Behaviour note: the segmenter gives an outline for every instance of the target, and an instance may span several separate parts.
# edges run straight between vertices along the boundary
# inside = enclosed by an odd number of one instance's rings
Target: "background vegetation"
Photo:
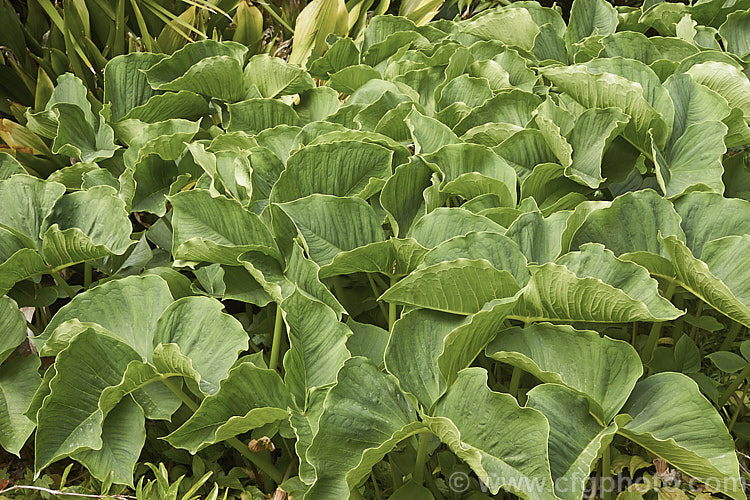
[[[0,327],[0,498],[50,498],[54,492],[162,498],[303,498],[380,498],[546,498],[745,498],[741,486],[710,488],[709,478],[748,480],[750,429],[750,302],[747,292],[750,239],[750,1],[614,5],[592,0],[564,4],[363,0],[296,2],[101,0],[0,2]],[[81,411],[103,412],[94,434],[64,436],[61,421],[79,429],[75,410],[54,414],[53,404],[84,400],[64,388],[97,384],[73,369],[96,359],[117,373]],[[569,497],[547,484],[541,493],[492,485],[491,478],[508,472],[499,464],[510,464],[519,477],[580,480]],[[108,398],[116,385],[165,382],[152,408],[132,386],[124,399]],[[620,492],[601,491],[596,480],[613,473],[642,482]],[[518,441],[488,443],[487,436],[506,435],[511,421]],[[451,490],[451,477],[468,477],[467,491]],[[131,336],[140,330],[153,332],[153,346]],[[206,317],[215,322],[201,331],[190,327]],[[312,341],[320,331],[331,332],[322,345]],[[202,423],[214,431],[211,437],[195,432]],[[389,410],[377,423],[368,417]]]

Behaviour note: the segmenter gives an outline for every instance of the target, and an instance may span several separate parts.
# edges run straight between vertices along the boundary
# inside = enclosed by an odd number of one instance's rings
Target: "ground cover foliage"
[[[556,10],[522,1],[460,21],[441,20],[419,26],[404,17],[374,16],[360,39],[328,37],[326,53],[297,65],[263,54],[249,57],[243,44],[206,40],[190,43],[170,55],[143,52],[117,56],[106,64],[101,103],[74,74],[63,74],[43,108],[23,113],[21,157],[61,163],[54,171],[34,171],[37,162],[0,155],[0,447],[18,456],[33,450],[35,477],[68,459],[84,466],[103,489],[136,487],[140,498],[189,496],[261,498],[279,489],[296,498],[478,498],[579,499],[597,494],[597,478],[624,471],[649,482],[624,487],[618,498],[746,498],[750,346],[750,180],[745,149],[750,142],[750,2],[656,3],[618,10],[602,0],[575,0],[567,24]],[[195,477],[167,493],[168,471],[152,467],[157,480],[144,486],[145,458],[191,468]],[[600,488],[602,498],[614,498],[619,492]]]

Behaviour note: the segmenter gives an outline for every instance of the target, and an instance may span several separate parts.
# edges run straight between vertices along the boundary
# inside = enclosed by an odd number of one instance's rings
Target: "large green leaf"
[[[494,495],[503,488],[525,499],[544,500],[557,498],[554,493],[547,448],[550,425],[541,413],[530,408],[521,408],[512,396],[491,391],[487,386],[487,372],[481,368],[467,368],[459,373],[457,381],[437,404],[432,417],[422,416],[429,427],[456,455],[467,463]]]
[[[668,92],[663,86],[659,77],[651,68],[640,61],[619,57],[611,58],[595,58],[585,64],[588,69],[595,73],[609,73],[623,77],[642,86],[643,95],[647,102],[656,110],[666,123],[667,131],[671,131],[674,114],[674,104],[671,99]]]
[[[609,207],[605,207],[592,211],[573,234],[570,248],[574,250],[587,242],[599,242],[617,255],[635,252],[648,252],[665,257],[670,257],[658,238],[658,234],[667,235],[676,235],[680,240],[684,240],[684,233],[680,225],[680,220],[671,203],[650,189],[625,194],[615,199]],[[619,231],[613,231],[612,227],[618,227]]]
[[[157,322],[162,313],[173,300],[166,282],[157,276],[131,276],[102,284],[75,297],[55,314],[40,337],[34,341],[45,356],[57,355],[72,339],[68,338],[62,343],[47,347],[45,343],[54,337],[56,330],[70,320],[98,324],[129,345],[145,359],[150,358],[153,348],[153,340]]]
[[[226,126],[227,132],[241,131],[253,134],[281,125],[302,126],[299,115],[288,105],[279,100],[258,98],[254,98],[229,105],[229,122]]]
[[[571,163],[564,168],[566,176],[580,183],[592,188],[597,188],[604,180],[601,175],[601,168],[602,158],[606,149],[614,138],[619,135],[628,121],[628,117],[616,108],[608,108],[604,109],[589,109],[583,112],[577,119],[568,139],[573,151]]]
[[[294,108],[303,123],[316,123],[320,120],[323,120],[337,112],[341,106],[339,99],[339,94],[333,89],[326,87],[314,87],[303,92],[299,97],[299,101]],[[319,122],[326,124],[318,126],[335,126],[328,122]]]
[[[24,357],[17,357],[3,364],[0,370],[0,447],[13,454],[20,456],[21,449],[34,430],[35,423],[24,414],[41,382],[41,378],[38,371],[41,363],[36,355]]]
[[[207,394],[213,394],[218,390],[220,381],[224,379],[240,353],[248,348],[248,337],[241,324],[233,317],[222,312],[223,306],[219,301],[205,297],[185,297],[174,302],[167,307],[158,319],[153,339],[154,346],[161,344],[175,344],[179,349],[179,353],[200,377],[198,383],[201,390]],[[159,361],[154,355],[154,364],[160,369]]]
[[[329,390],[311,392],[307,408],[304,412],[297,411],[293,411],[289,421],[297,437],[295,445],[295,450],[300,460],[299,473],[300,480],[309,485],[315,481],[315,470],[311,463],[307,460],[307,452],[312,442],[314,435],[317,434],[319,419],[324,409],[323,405]]]
[[[539,32],[539,28],[526,8],[506,8],[494,11],[490,11],[473,19],[462,28],[465,32],[486,40],[498,40],[505,44],[517,46],[526,50],[531,50],[534,44],[534,40]]]
[[[359,88],[364,86],[369,81],[378,79],[382,76],[378,71],[366,64],[358,64],[343,68],[331,75],[326,85],[339,92],[350,94],[354,94]],[[352,106],[351,110],[356,109]]]
[[[438,150],[443,146],[449,144],[455,144],[460,142],[457,136],[447,126],[435,119],[424,115],[413,107],[407,116],[405,122],[410,132],[415,149],[415,153],[422,154],[432,153]]]
[[[673,318],[681,315],[682,311],[675,309],[671,302],[658,294],[658,282],[650,277],[648,271],[643,267],[633,262],[621,260],[615,257],[613,253],[600,244],[591,243],[582,245],[579,252],[570,252],[560,257],[556,262],[565,266],[580,278],[593,277],[623,292],[632,298],[642,301],[656,318]]]
[[[739,467],[733,442],[720,416],[709,401],[702,396],[696,383],[685,375],[671,371],[654,375],[638,383],[623,410],[624,414],[616,419],[621,434],[664,459],[680,470],[737,500],[746,500],[739,476]]]
[[[402,390],[415,396],[420,403],[428,410],[447,390],[447,383],[436,362],[438,357],[445,352],[445,339],[456,329],[470,321],[471,316],[461,316],[428,309],[415,309],[405,314],[394,323],[385,353],[385,364],[388,372],[395,376]]]
[[[720,121],[729,114],[729,109],[718,95],[697,84],[685,75],[675,75],[669,79],[666,86],[675,104],[675,121],[672,135],[663,154],[657,147],[653,146],[653,155],[656,165],[656,174],[660,187],[667,197],[673,198],[694,187],[723,194],[724,188],[721,178],[723,173],[722,158],[726,150],[723,140],[728,130],[727,126]]]
[[[179,50],[158,62],[145,71],[148,82],[155,90],[188,90],[203,95],[230,101],[238,101],[244,97],[245,89],[241,64],[248,48],[241,44],[229,41],[219,42],[207,39],[193,43],[189,43]]]
[[[118,121],[136,107],[145,104],[155,93],[146,80],[146,73],[140,70],[146,70],[164,58],[166,55],[143,52],[134,52],[129,54],[114,57],[108,62],[104,70],[104,103],[111,103],[111,117],[113,121]]]
[[[553,325],[549,323],[541,323],[522,328],[516,327],[502,331],[486,348],[487,356],[523,369],[544,382],[561,384],[574,390],[587,400],[591,411],[601,422],[608,424],[621,409],[643,371],[639,357],[634,348],[625,342],[600,336],[596,331],[578,330],[566,325]],[[582,351],[586,353],[587,363],[579,362]]]
[[[130,235],[132,228],[124,203],[118,195],[116,190],[109,186],[95,186],[88,190],[67,194],[57,201],[49,214],[45,219],[41,228],[43,236],[42,253],[46,261],[55,268],[65,267],[81,262],[104,257],[110,254],[121,255],[133,244]]]
[[[454,260],[440,263],[415,271],[387,290],[380,298],[386,302],[426,308],[450,313],[467,315],[477,313],[490,301],[513,296],[520,288],[514,277],[507,271],[495,269],[487,259],[473,260],[461,258]]]
[[[2,364],[27,337],[26,319],[22,312],[18,309],[17,303],[7,296],[0,296],[0,332],[3,332],[0,336],[0,364]]]
[[[135,119],[147,123],[154,123],[160,121],[171,119],[180,119],[195,120],[209,113],[209,109],[205,98],[193,92],[183,90],[175,92],[168,92],[152,96],[146,103],[131,109],[126,115],[122,117],[123,121],[131,119]]]
[[[373,243],[336,255],[330,264],[320,268],[320,277],[324,278],[344,274],[352,274],[358,272],[366,272],[370,273],[377,272],[398,277],[407,275],[419,266],[427,254],[427,250],[412,239],[404,239],[390,238],[385,241]]]
[[[514,89],[501,92],[478,107],[474,109],[452,129],[459,137],[474,127],[490,123],[501,123],[525,127],[532,118],[532,112],[542,102],[539,97],[529,92]]]
[[[423,195],[424,190],[431,185],[430,180],[433,171],[422,161],[411,161],[396,168],[393,175],[386,182],[380,196],[380,202],[388,215],[395,236],[405,237],[413,223],[426,213]]]
[[[690,126],[709,121],[721,121],[729,116],[730,110],[725,99],[705,86],[698,84],[686,74],[674,74],[664,84],[674,104],[675,114],[670,143],[673,143],[685,133]]]
[[[695,256],[700,258],[705,244],[710,241],[727,236],[739,236],[750,233],[750,202],[738,199],[729,199],[717,194],[710,193],[692,192],[678,198],[674,203],[675,209],[682,219],[681,223],[685,233],[685,243]]]
[[[286,167],[271,191],[271,201],[280,203],[294,200],[316,193],[343,197],[359,195],[366,199],[373,193],[370,186],[373,179],[387,179],[390,175],[393,152],[376,144],[351,141],[344,141],[328,144],[320,144],[307,146],[292,154],[287,161]]]
[[[259,367],[251,363],[245,362],[230,370],[228,377],[222,381],[218,391],[205,399],[195,413],[181,426],[164,439],[174,446],[186,449],[193,453],[211,444],[219,442],[264,425],[286,419],[293,404],[288,392],[277,372]]]
[[[201,143],[193,143],[187,146],[196,163],[201,166],[211,181],[209,191],[212,195],[223,194],[230,198],[237,199],[244,207],[249,204],[253,195],[252,169],[247,153],[238,153],[234,151],[218,151],[214,153],[206,151]]]
[[[237,300],[262,307],[269,304],[273,300],[263,287],[247,270],[237,266],[223,266],[219,264],[212,264],[204,267],[198,268],[193,271],[202,289],[211,297],[226,300]]]
[[[446,82],[443,86],[439,88],[436,103],[437,109],[441,110],[455,103],[461,103],[471,108],[479,106],[493,96],[492,90],[489,85],[489,81],[485,78],[477,78],[464,74]]]
[[[535,211],[522,214],[509,226],[506,235],[518,244],[521,251],[526,257],[529,262],[541,264],[554,261],[561,254],[561,236],[566,227],[567,219],[570,213],[566,211],[555,212],[548,217],[544,218],[541,212]]]
[[[338,374],[337,383],[329,392],[318,425],[318,429],[307,452],[307,459],[314,466],[316,477],[314,483],[305,495],[306,499],[340,500],[350,497],[350,490],[369,474],[371,468],[396,446],[398,442],[420,431],[425,426],[417,421],[415,409],[400,390],[392,377],[379,371],[372,362],[361,356],[349,359]]]
[[[605,36],[613,33],[618,24],[618,19],[617,12],[612,5],[602,0],[575,0],[572,5],[568,27],[565,33],[565,39],[569,46],[582,40],[592,35],[601,35]]]
[[[462,208],[437,208],[416,222],[408,232],[407,236],[414,239],[426,248],[430,249],[451,238],[464,235],[470,232],[484,231],[504,234],[506,229],[486,217],[472,213]]]
[[[119,137],[129,145],[123,156],[126,165],[134,167],[150,154],[154,154],[165,160],[177,160],[185,150],[185,142],[190,141],[199,129],[199,123],[181,119],[170,119],[148,124],[134,118],[122,121],[116,125]]]
[[[23,239],[24,243],[31,248],[38,248],[41,244],[43,221],[55,204],[65,193],[65,188],[62,184],[49,182],[26,175],[17,175],[5,180],[0,181],[0,227],[8,229]]]
[[[384,240],[384,234],[377,216],[370,205],[358,198],[344,198],[327,195],[314,194],[303,198],[278,205],[290,218],[301,235],[312,260],[320,265],[327,265],[339,252],[348,251],[367,244]]]
[[[655,108],[647,101],[641,84],[613,73],[605,72],[595,72],[584,65],[577,65],[566,67],[555,67],[542,70],[542,74],[549,79],[560,89],[586,108],[599,108],[618,107],[631,118],[623,133],[624,137],[644,153],[651,155],[651,144],[648,131],[652,129],[656,143],[660,148],[665,144],[669,126]]]
[[[750,32],[750,9],[743,11],[737,10],[728,15],[725,22],[719,28],[719,33],[724,41],[726,49],[741,58],[750,53],[750,35],[747,34]]]
[[[0,180],[5,180],[16,174],[25,174],[26,172],[21,163],[8,153],[4,152],[0,152]]]
[[[564,500],[578,500],[583,497],[585,484],[597,460],[603,452],[609,453],[608,446],[617,430],[616,423],[605,428],[588,413],[588,401],[580,395],[564,386],[553,384],[541,384],[528,392],[528,401],[526,406],[540,411],[546,418],[550,426],[549,447],[550,469],[555,482],[555,493]]]
[[[651,288],[655,281],[642,288],[634,286],[629,294],[613,285],[603,281],[598,276],[607,277],[608,281],[615,284],[626,281],[630,278],[630,273],[636,270],[638,266],[630,267],[623,261],[617,262],[613,255],[601,254],[599,258],[591,261],[589,265],[578,267],[575,273],[562,265],[550,263],[539,266],[530,266],[531,280],[522,290],[516,308],[511,317],[526,321],[571,321],[608,322],[616,323],[638,321],[664,321],[677,318],[683,313],[668,304],[664,298],[654,297]],[[643,267],[641,273],[648,273]]]
[[[23,280],[49,271],[49,267],[44,262],[38,252],[29,248],[23,248],[23,243],[21,242],[7,231],[0,229],[0,250],[5,250],[3,247],[7,243],[7,239],[15,240],[10,253],[7,257],[0,251],[3,261],[0,265],[0,293],[5,294],[18,282]],[[5,237],[6,241],[2,241]]]
[[[509,163],[516,171],[522,182],[535,170],[538,165],[549,163],[554,163],[559,161],[554,152],[548,145],[548,141],[544,133],[536,129],[524,129],[513,134],[492,149]]]
[[[259,251],[273,256],[277,254],[276,244],[270,232],[257,215],[243,208],[239,202],[222,196],[212,197],[208,191],[198,189],[179,193],[169,198],[173,208],[172,226],[174,231],[172,246],[172,251],[175,258],[190,261],[205,261],[236,266],[239,255],[248,251]]]
[[[510,298],[495,300],[488,303],[478,312],[470,316],[462,316],[424,309],[416,309],[406,314],[395,323],[386,349],[385,358],[386,368],[398,379],[401,389],[412,394],[428,410],[455,380],[460,370],[467,368],[500,328],[503,322],[514,306],[514,300]]]
[[[99,114],[98,118],[90,115],[90,110],[85,110],[73,104],[67,103],[57,103],[54,108],[58,115],[58,126],[52,149],[53,153],[66,155],[85,162],[94,162],[112,157],[118,147],[114,142],[114,131],[106,122],[105,117]]]
[[[131,174],[136,185],[131,206],[132,211],[143,211],[152,213],[158,216],[163,216],[166,212],[167,197],[171,186],[178,186],[178,168],[174,161],[164,160],[155,154],[151,154],[139,160]]]
[[[97,450],[79,450],[72,454],[73,458],[86,466],[94,477],[101,478],[107,478],[117,484],[125,484],[134,487],[133,474],[137,463],[146,440],[146,430],[144,424],[144,411],[131,397],[125,397],[119,404],[108,413],[102,425],[102,448]]]
[[[689,248],[674,236],[667,237],[662,240],[671,257],[680,285],[726,316],[745,325],[750,326],[750,283],[747,278],[748,260],[747,246],[750,241],[750,234],[740,236],[728,236],[710,241],[703,246],[700,260],[696,258]]]
[[[88,330],[75,337],[66,349],[57,356],[55,365],[56,373],[50,383],[50,391],[38,413],[38,427],[35,440],[35,469],[37,474],[55,461],[83,449],[102,449],[102,425],[106,415],[99,405],[100,396],[105,389],[119,383],[130,361],[140,360],[138,353],[118,339]]]
[[[271,57],[266,54],[258,54],[250,59],[244,69],[245,82],[248,86],[253,85],[257,88],[263,98],[271,98],[300,93],[315,86],[313,81],[309,74],[299,67],[288,63],[277,57]]]
[[[750,79],[734,65],[723,62],[713,61],[708,61],[691,66],[686,73],[698,83],[707,87],[725,98],[730,107],[740,109],[746,120],[750,117]]]
[[[351,332],[347,326],[339,321],[336,312],[323,303],[296,290],[280,304],[284,315],[284,319],[288,327],[290,348],[284,356],[285,382],[288,391],[292,393],[300,408],[305,408],[308,393],[334,383],[337,375],[346,360],[351,357],[345,343]]]
[[[500,192],[501,199],[510,198],[512,204],[516,205],[516,175],[514,169],[491,150],[483,146],[472,144],[448,144],[433,153],[424,155],[425,161],[436,165],[443,176],[443,185],[455,181],[465,174],[478,173],[490,179],[499,180],[506,189]]]
[[[430,266],[445,261],[455,260],[459,258],[470,259],[484,259],[488,261],[497,269],[507,271],[515,278],[518,284],[523,286],[528,282],[530,275],[527,269],[527,260],[519,248],[518,244],[510,238],[500,233],[481,231],[479,232],[470,232],[465,235],[453,237],[438,245],[425,255],[423,266]]]
[[[45,105],[43,111],[32,113],[30,108],[26,111],[25,116],[28,120],[27,127],[34,132],[44,137],[54,139],[58,131],[58,115],[55,108],[55,104],[64,103],[72,104],[83,111],[85,120],[91,123],[95,122],[91,110],[91,106],[86,98],[87,90],[82,81],[71,73],[64,73],[58,77],[57,84]]]
[[[359,58],[360,54],[359,49],[351,38],[345,37],[336,39],[323,56],[312,61],[309,65],[309,73],[315,78],[326,80],[332,74],[344,68],[355,65],[359,62]]]
[[[279,303],[294,293],[297,289],[327,305],[339,315],[345,311],[336,298],[318,278],[320,269],[316,263],[305,257],[301,244],[295,239],[285,270],[278,261],[258,252],[248,252],[239,257],[240,262],[265,291],[270,299]]]
[[[183,404],[182,399],[173,392],[173,388],[181,386],[180,380],[171,382],[169,387],[163,382],[173,377],[186,377],[191,381],[196,379],[194,370],[188,365],[180,364],[181,358],[172,356],[175,361],[172,367],[180,369],[180,373],[174,373],[169,371],[160,373],[152,364],[136,360],[130,362],[125,369],[119,384],[108,387],[103,390],[99,399],[99,408],[105,414],[116,408],[121,401],[131,396],[143,410],[146,418],[154,420],[170,420],[174,414]],[[170,354],[179,353],[174,344],[165,346],[158,346],[154,351],[154,358],[160,358],[163,366],[170,358]],[[91,331],[106,336],[106,331],[98,332]]]

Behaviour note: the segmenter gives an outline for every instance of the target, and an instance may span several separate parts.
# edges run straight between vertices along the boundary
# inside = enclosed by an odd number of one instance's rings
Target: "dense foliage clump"
[[[83,465],[106,492],[129,486],[145,499],[170,482],[167,470],[151,466],[157,481],[144,486],[145,461],[175,463],[195,477],[173,488],[202,496],[256,498],[281,490],[296,498],[489,498],[512,494],[527,499],[623,498],[746,498],[750,339],[750,176],[745,149],[750,143],[750,2],[651,3],[641,8],[615,8],[602,0],[575,0],[567,23],[557,10],[526,1],[483,12],[469,19],[416,24],[405,17],[375,16],[357,40],[330,35],[321,57],[312,48],[299,65],[264,54],[250,56],[245,44],[202,39],[167,55],[134,51],[106,63],[102,102],[74,74],[64,74],[43,106],[24,110],[21,122],[2,136],[15,155],[0,152],[0,446],[14,455],[33,451],[36,476],[65,459]],[[598,480],[622,472],[627,484]]]

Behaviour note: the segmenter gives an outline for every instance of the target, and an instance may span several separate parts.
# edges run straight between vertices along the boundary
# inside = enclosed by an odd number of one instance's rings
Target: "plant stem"
[[[246,458],[271,478],[275,483],[280,484],[283,480],[284,474],[271,462],[270,458],[260,453],[255,453],[250,450],[247,445],[235,437],[225,440],[225,442],[237,450],[242,456]]]
[[[371,471],[370,476],[374,488],[376,499],[378,500],[382,500],[382,497],[374,472]]]
[[[750,377],[750,362],[732,382],[725,391],[720,398],[718,402],[719,403],[719,407],[723,407],[729,399],[749,375]]]
[[[726,336],[722,342],[720,346],[719,350],[726,351],[731,349],[732,345],[736,339],[741,330],[742,326],[739,322],[733,322],[730,326]]]
[[[704,304],[702,301],[699,301],[696,311],[696,320],[700,319],[703,310]],[[691,339],[695,341],[696,333],[698,328],[697,325],[693,325],[692,327],[689,335]]]
[[[393,489],[394,491],[403,485],[403,481],[401,475],[400,475],[391,461],[389,456],[388,462],[393,484]]]
[[[522,369],[516,366],[513,370],[509,387],[509,392],[512,396],[517,398],[518,394],[520,379],[523,372]]]
[[[351,499],[352,498],[356,500],[366,500],[365,497],[361,494],[357,488],[353,488],[350,492]]]
[[[601,462],[597,468],[597,471],[595,477],[592,482],[592,486],[590,494],[588,499],[592,500],[596,499],[601,476]]]
[[[684,314],[675,320],[672,331],[672,337],[676,343],[684,334]],[[682,297],[678,295],[679,296],[674,297],[674,304],[678,309],[683,310],[684,306],[684,301]]]
[[[431,491],[435,499],[436,500],[445,500],[445,498],[439,490],[434,479],[433,475],[429,473],[429,468],[426,477],[426,484],[427,488]],[[429,464],[426,466],[429,467]]]
[[[430,433],[422,433],[419,438],[419,445],[417,451],[417,455],[415,463],[414,472],[412,478],[416,484],[422,485],[424,481],[425,464],[427,463],[428,456]]]
[[[384,318],[388,322],[389,320],[388,310],[385,305],[382,301],[378,300],[381,294],[378,289],[370,273],[366,273],[367,278],[370,285],[373,291],[375,299]]]
[[[282,325],[283,325],[280,305],[278,303],[277,305],[272,346],[269,368],[272,370],[276,370],[278,366],[282,333]]]
[[[294,29],[287,23],[283,20],[279,14],[275,11],[271,5],[263,1],[256,2],[259,4],[278,22],[292,34],[294,34]]]
[[[657,347],[663,323],[664,322],[652,323],[646,343],[641,353],[641,359],[643,364],[648,364],[651,360],[656,347]]]
[[[117,0],[115,26],[115,36],[114,41],[113,56],[124,54],[125,48],[125,6],[124,4],[125,0]]]
[[[75,292],[71,286],[67,282],[64,278],[61,271],[54,271],[54,279],[57,285],[67,293],[70,298],[75,297]]]
[[[657,323],[653,323],[645,346],[641,353],[641,359],[644,364],[646,364],[651,361],[653,354],[658,343],[664,322],[659,322]],[[676,289],[676,283],[670,282],[664,296],[668,300],[670,300]]]
[[[617,491],[608,487],[613,484],[610,480],[611,470],[611,451],[608,445],[603,451],[601,464],[602,468],[602,483],[600,489],[600,495],[602,500],[613,500]],[[606,479],[606,484],[607,488],[605,488],[605,477]]]
[[[92,280],[92,266],[90,262],[85,262],[84,265],[84,288],[87,289],[91,286]]]
[[[198,409],[199,405],[194,401],[176,384],[169,378],[163,378],[162,383],[174,394],[192,411],[194,412]]]
[[[737,420],[739,415],[744,407],[744,402],[750,388],[750,384],[745,384],[738,406],[732,417],[730,422],[727,427],[731,434],[733,427]]]
[[[389,303],[388,308],[388,328],[390,333],[393,329],[393,325],[397,318],[397,307],[395,303]],[[391,275],[390,280],[390,287],[394,286],[397,281],[397,278]]]
[[[26,323],[28,328],[33,332],[34,336],[38,336],[41,335],[42,331],[37,328],[36,326],[31,323],[27,321]]]
[[[342,303],[344,295],[345,294],[343,286],[341,282],[341,276],[333,276],[332,279],[334,289],[335,293],[337,299]]]
[[[278,484],[282,482],[283,475],[268,458],[258,453],[254,453],[236,437],[225,440],[226,443],[236,449],[242,456],[246,458],[270,477]],[[163,378],[162,383],[186,405],[193,413],[197,410],[199,405],[194,401],[176,384],[169,378]]]

